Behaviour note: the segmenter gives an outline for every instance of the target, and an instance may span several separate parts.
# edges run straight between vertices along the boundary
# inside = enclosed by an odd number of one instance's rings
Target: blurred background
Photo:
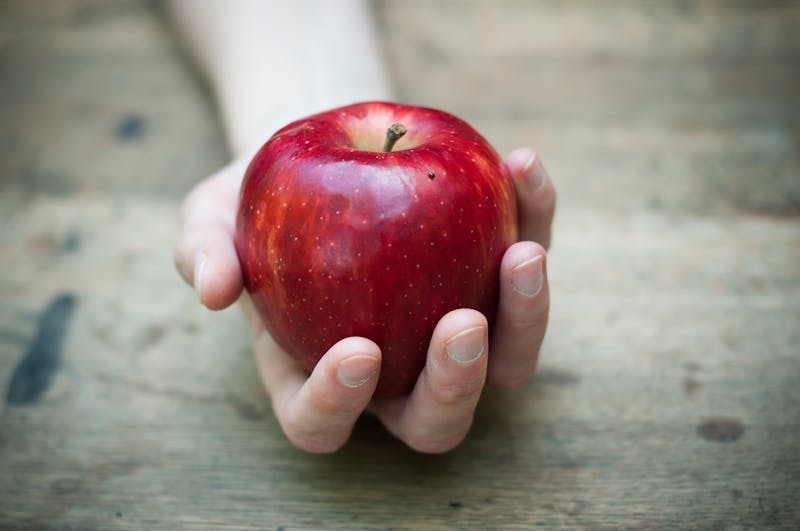
[[[800,521],[800,354],[800,4],[792,1],[623,1],[373,2],[374,15],[398,100],[445,109],[468,120],[503,153],[523,144],[540,152],[560,195],[549,264],[554,303],[540,371],[528,387],[509,393],[487,392],[468,442],[445,457],[419,456],[405,449],[368,418],[359,425],[350,444],[335,456],[309,456],[292,449],[280,433],[255,375],[245,326],[235,309],[216,314],[203,310],[171,266],[180,202],[190,187],[228,161],[226,145],[209,89],[184,52],[160,2],[136,0],[4,0],[0,6],[0,384],[5,400],[0,418],[0,527],[114,527],[401,528],[544,526],[589,527],[791,527]]]

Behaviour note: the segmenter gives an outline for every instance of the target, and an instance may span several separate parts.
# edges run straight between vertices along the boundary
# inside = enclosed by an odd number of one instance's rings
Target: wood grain
[[[529,143],[542,153],[560,196],[549,269],[553,294],[552,318],[538,375],[521,390],[485,393],[467,442],[444,456],[417,455],[392,439],[373,418],[363,418],[345,449],[332,456],[311,456],[291,448],[281,433],[255,375],[245,326],[237,311],[207,312],[174,273],[171,262],[179,201],[193,183],[223,163],[226,154],[209,96],[182,55],[158,9],[148,2],[73,0],[62,2],[4,2],[0,8],[0,260],[0,379],[3,395],[35,337],[41,314],[61,292],[77,297],[56,370],[41,396],[23,405],[5,403],[0,414],[0,529],[294,529],[767,528],[796,528],[800,518],[800,326],[800,160],[798,156],[800,83],[797,2],[769,2],[377,2],[376,14],[400,99],[446,108],[471,120],[503,151]]]

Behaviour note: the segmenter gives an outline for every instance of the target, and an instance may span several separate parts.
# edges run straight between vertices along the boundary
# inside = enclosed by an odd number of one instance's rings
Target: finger
[[[513,387],[528,379],[534,372],[537,366],[539,350],[545,334],[549,308],[549,291],[546,273],[546,252],[542,246],[533,242],[520,242],[510,246],[501,263],[500,282],[500,295],[496,322],[493,328],[492,347],[493,355],[489,364],[487,382],[491,385],[503,387]]]
[[[362,337],[351,337],[339,341],[324,355],[308,379],[298,386],[301,379],[296,372],[287,378],[277,378],[281,371],[274,371],[274,376],[268,379],[267,388],[273,400],[273,408],[287,438],[298,448],[315,453],[329,453],[338,450],[348,439],[355,423],[368,404],[376,387],[380,370],[380,351],[376,344]]]
[[[201,303],[213,310],[223,309],[235,302],[242,290],[243,282],[237,255],[231,233],[218,227],[207,227],[187,230],[183,233],[176,247],[175,262],[178,269],[189,284],[193,286]]]
[[[188,196],[182,208],[182,227],[175,250],[175,266],[185,281],[195,288],[201,303],[212,309],[222,309],[236,301],[242,290],[242,276],[233,238],[238,197],[239,182],[244,171],[244,160],[240,159],[223,169],[219,173],[197,185]]]
[[[545,248],[549,247],[551,239],[551,227],[555,209],[556,195],[554,186],[538,154],[527,148],[518,148],[507,157],[506,162],[515,181],[517,193],[519,210],[520,241],[530,240],[538,242]]]
[[[432,336],[425,366],[410,396],[383,401],[376,404],[375,410],[389,431],[415,450],[428,453],[439,453],[447,451],[458,445],[466,435],[471,425],[475,409],[485,382],[488,353],[488,325],[485,317],[475,310],[461,309],[448,313],[439,321]]]
[[[348,439],[355,423],[371,399],[378,381],[381,353],[376,344],[366,338],[352,337],[339,341],[324,355],[310,376],[292,359],[277,346],[265,329],[255,341],[256,358],[262,382],[271,398],[275,414],[285,434],[293,445],[308,452],[329,453],[338,450]]]

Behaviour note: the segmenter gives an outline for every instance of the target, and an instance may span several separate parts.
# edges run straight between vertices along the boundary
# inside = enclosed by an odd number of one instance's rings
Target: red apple
[[[258,151],[248,168],[242,185],[235,240],[247,289],[269,332],[280,346],[310,372],[327,349],[343,337],[360,336],[373,340],[382,350],[382,366],[376,397],[410,393],[425,363],[428,345],[437,321],[449,311],[464,307],[480,310],[491,322],[497,307],[500,258],[517,237],[516,195],[507,167],[489,143],[464,121],[438,110],[381,102],[368,102],[343,107],[298,120],[282,128]]]

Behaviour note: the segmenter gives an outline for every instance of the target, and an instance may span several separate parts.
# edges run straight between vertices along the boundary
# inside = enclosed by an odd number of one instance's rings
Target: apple
[[[410,393],[423,367],[434,326],[449,311],[464,307],[480,310],[491,322],[497,307],[500,260],[517,236],[516,196],[509,171],[491,145],[466,122],[440,110],[381,102],[367,102],[346,106],[304,118],[283,127],[258,151],[245,172],[236,223],[235,245],[241,264],[245,286],[266,327],[279,346],[310,372],[324,353],[340,339],[350,336],[368,337],[382,349],[382,367],[375,396],[395,396]]]

